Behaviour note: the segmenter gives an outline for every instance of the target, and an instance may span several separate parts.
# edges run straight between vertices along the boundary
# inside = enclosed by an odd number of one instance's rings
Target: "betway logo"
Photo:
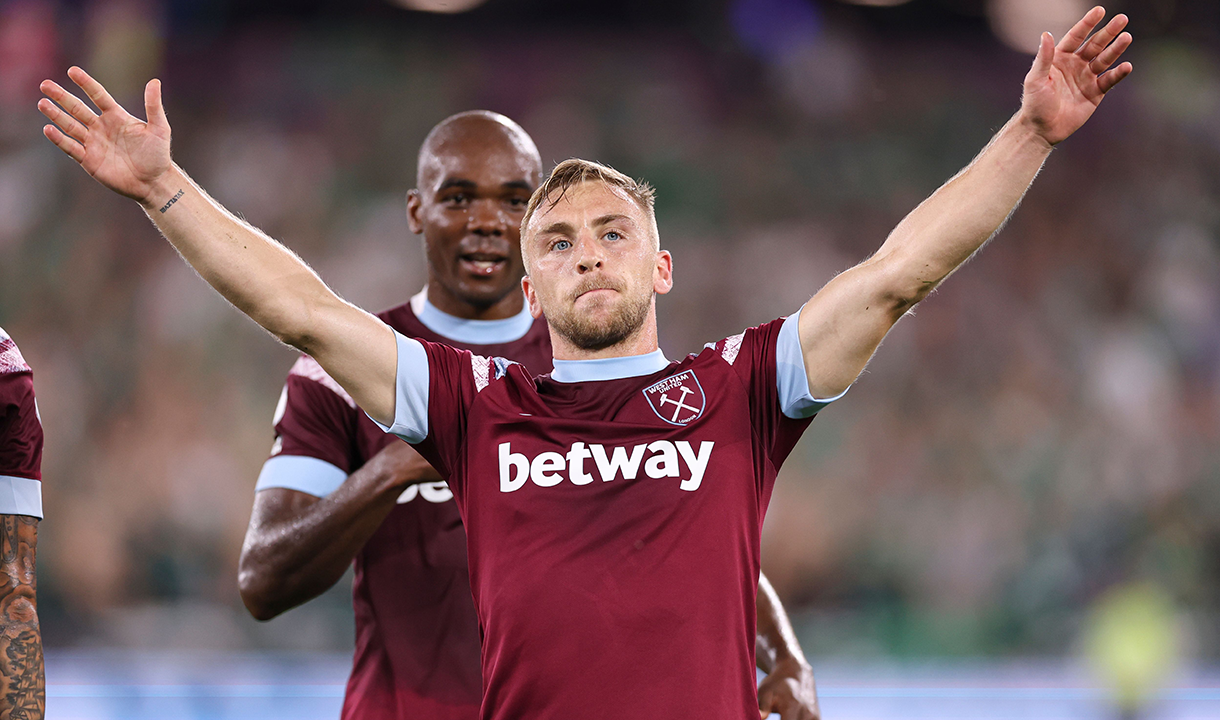
[[[502,492],[513,492],[523,487],[528,480],[541,487],[554,487],[567,478],[576,486],[588,485],[596,479],[609,483],[619,477],[628,480],[636,479],[641,469],[648,478],[683,477],[681,463],[685,464],[687,472],[679,487],[685,491],[695,491],[701,485],[714,445],[712,441],[701,442],[697,454],[689,442],[660,440],[647,444],[640,444],[629,448],[619,446],[608,449],[600,444],[573,443],[567,453],[543,452],[531,459],[521,453],[512,453],[509,441],[498,445],[500,488]],[[587,471],[589,458],[597,476]]]

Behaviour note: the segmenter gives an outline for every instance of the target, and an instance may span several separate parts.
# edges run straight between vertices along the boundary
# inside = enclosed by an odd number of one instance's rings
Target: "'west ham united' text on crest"
[[[686,370],[656,383],[642,391],[655,413],[664,421],[674,425],[686,426],[701,416],[705,405],[705,394],[693,370]]]

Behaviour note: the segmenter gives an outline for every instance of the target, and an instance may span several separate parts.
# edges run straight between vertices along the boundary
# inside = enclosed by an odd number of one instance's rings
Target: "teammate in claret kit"
[[[0,548],[0,570],[3,574],[0,586],[0,625],[5,630],[0,635],[0,717],[42,719],[45,706],[45,690],[41,631],[36,608],[35,562],[38,524],[42,517],[41,468],[43,433],[36,403],[31,370],[14,341],[0,327]]]
[[[275,414],[276,440],[261,474],[238,575],[243,599],[254,616],[265,620],[310,599],[335,583],[355,561],[356,650],[342,713],[343,718],[477,718],[481,695],[479,630],[468,577],[465,536],[453,495],[434,469],[407,445],[381,430],[359,410],[350,396],[309,356],[302,356],[291,370]],[[498,114],[476,111],[451,116],[432,130],[419,152],[417,188],[408,195],[407,211],[411,229],[424,237],[429,273],[428,286],[409,301],[378,316],[403,335],[460,347],[480,355],[510,358],[539,373],[551,370],[551,345],[545,321],[531,316],[521,293],[520,221],[543,170],[533,140],[517,124]],[[760,590],[758,642],[770,650],[761,663],[771,672],[760,688],[761,704],[794,719],[818,716],[813,677],[780,605],[764,579]]]
[[[972,162],[902,221],[873,256],[828,282],[796,313],[711,344],[698,354],[671,363],[658,349],[654,297],[672,289],[672,257],[660,248],[649,188],[601,165],[577,160],[561,163],[533,195],[522,222],[523,288],[531,314],[548,320],[554,358],[552,374],[534,377],[521,365],[406,336],[337,297],[293,253],[219,207],[170,161],[168,126],[156,80],[146,90],[147,125],[119,108],[100,85],[76,68],[70,74],[102,110],[100,117],[49,80],[42,89],[65,110],[44,99],[39,106],[54,123],[44,134],[105,186],[137,200],[168,239],[212,286],[276,337],[312,356],[372,419],[409,442],[447,479],[466,529],[473,596],[482,632],[483,718],[663,717],[748,718],[758,711],[753,680],[755,604],[761,526],[778,468],[815,413],[849,388],[893,324],[990,239],[1014,209],[1054,146],[1085,123],[1108,91],[1132,71],[1129,63],[1112,66],[1131,41],[1121,14],[1091,36],[1106,13],[1095,7],[1056,44],[1046,33],[1024,85],[1021,108]]]

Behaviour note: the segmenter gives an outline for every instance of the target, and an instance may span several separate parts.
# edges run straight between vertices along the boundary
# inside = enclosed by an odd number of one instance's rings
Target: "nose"
[[[601,268],[603,264],[602,246],[593,238],[583,234],[578,239],[577,268],[579,273],[584,274]]]
[[[481,199],[473,202],[468,218],[468,226],[471,232],[481,235],[490,236],[501,236],[507,231],[509,220],[499,203],[493,199]]]

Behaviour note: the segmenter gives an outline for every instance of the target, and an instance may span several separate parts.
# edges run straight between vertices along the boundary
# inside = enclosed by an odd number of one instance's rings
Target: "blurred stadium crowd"
[[[272,442],[270,418],[292,356],[217,298],[158,237],[137,207],[99,189],[41,137],[37,82],[78,62],[135,111],[144,79],[163,77],[177,161],[228,206],[296,250],[347,298],[373,311],[404,301],[423,284],[423,256],[404,219],[404,192],[414,183],[415,151],[429,127],[450,113],[480,106],[509,114],[533,135],[547,164],[575,155],[604,161],[657,185],[662,244],[676,254],[676,291],[659,301],[663,346],[670,358],[795,309],[826,280],[873,251],[900,217],[966,162],[1016,108],[1029,57],[1003,44],[1004,1],[918,0],[893,8],[864,8],[823,0],[741,0],[713,3],[590,3],[579,11],[543,1],[494,0],[466,16],[430,17],[380,3],[199,2],[14,0],[0,4],[0,319],[33,366],[47,437],[39,577],[40,611],[48,645],[344,648],[351,642],[345,586],[267,626],[246,618],[235,589],[235,566],[258,470]],[[1006,231],[894,332],[859,383],[816,421],[782,473],[764,530],[764,568],[793,610],[808,651],[816,655],[1071,653],[1088,608],[1112,586],[1150,581],[1175,602],[1195,652],[1220,657],[1220,101],[1220,11],[1210,2],[1145,0],[1108,5],[1133,17],[1135,72],[1086,129],[1057,150]],[[1060,34],[1080,2],[1024,2],[1049,15],[1068,5]]]

